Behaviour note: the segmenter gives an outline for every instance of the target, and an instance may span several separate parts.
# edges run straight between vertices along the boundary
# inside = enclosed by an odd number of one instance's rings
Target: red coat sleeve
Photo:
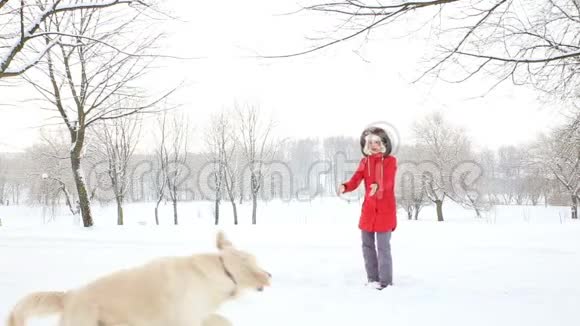
[[[345,186],[345,193],[350,192],[354,190],[358,187],[365,176],[366,161],[365,158],[361,159],[361,160],[357,169],[354,173],[350,180],[342,184]]]

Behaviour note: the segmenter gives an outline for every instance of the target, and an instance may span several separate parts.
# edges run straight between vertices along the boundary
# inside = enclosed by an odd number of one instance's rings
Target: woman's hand
[[[338,188],[338,194],[340,195],[345,193],[345,186],[341,184]]]
[[[374,183],[373,184],[372,183],[370,187],[371,189],[370,194],[368,195],[373,196],[376,194],[376,193],[378,189],[378,184]]]

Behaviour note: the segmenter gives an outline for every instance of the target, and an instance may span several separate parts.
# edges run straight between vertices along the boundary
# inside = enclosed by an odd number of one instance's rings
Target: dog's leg
[[[232,326],[232,323],[226,318],[218,314],[210,314],[203,322],[202,326]]]

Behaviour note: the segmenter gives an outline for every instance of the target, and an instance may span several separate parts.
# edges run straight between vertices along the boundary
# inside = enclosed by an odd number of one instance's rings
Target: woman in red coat
[[[397,161],[395,157],[390,155],[391,151],[391,142],[385,130],[377,127],[372,127],[364,130],[360,140],[363,157],[351,179],[340,186],[340,194],[354,191],[364,179],[365,195],[358,227],[361,229],[363,254],[368,281],[367,285],[382,290],[393,283],[392,260],[390,244],[391,233],[395,230],[397,225],[395,191],[395,178],[397,167]]]

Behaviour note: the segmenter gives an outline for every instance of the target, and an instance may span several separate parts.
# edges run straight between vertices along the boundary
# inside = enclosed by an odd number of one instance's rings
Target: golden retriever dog
[[[60,326],[227,326],[231,324],[227,319],[215,313],[221,304],[236,297],[245,290],[261,290],[270,285],[271,275],[257,265],[256,259],[252,254],[236,249],[220,230],[216,238],[218,253],[207,253],[181,257],[167,257],[158,259],[141,266],[118,271],[93,281],[85,286],[64,292],[38,292],[30,294],[17,303],[8,317],[8,326],[24,326],[27,318],[44,316],[52,314],[60,314]]]

